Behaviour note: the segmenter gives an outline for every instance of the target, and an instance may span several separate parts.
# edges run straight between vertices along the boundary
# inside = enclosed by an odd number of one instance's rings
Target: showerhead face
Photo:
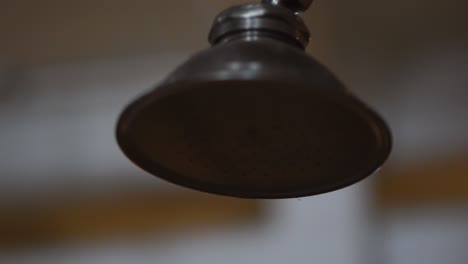
[[[306,196],[335,190],[352,184],[372,174],[386,158],[389,145],[386,136],[377,127],[385,125],[375,114],[353,98],[343,94],[339,96],[320,93],[309,87],[296,84],[266,81],[215,81],[185,84],[173,88],[179,92],[163,96],[151,95],[142,98],[124,112],[118,135],[120,144],[130,159],[147,171],[169,181],[206,192],[246,198],[282,198]]]

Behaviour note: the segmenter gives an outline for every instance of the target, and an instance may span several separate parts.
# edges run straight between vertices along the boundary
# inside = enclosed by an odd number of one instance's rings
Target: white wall
[[[113,131],[117,115],[124,105],[136,95],[149,89],[188,54],[157,54],[152,56],[92,62],[73,65],[55,65],[23,72],[22,78],[16,83],[18,88],[6,104],[2,104],[0,114],[0,142],[2,157],[0,161],[0,191],[12,200],[38,197],[69,188],[104,188],[108,185],[124,184],[139,184],[159,186],[172,186],[142,172],[125,159],[116,146]],[[68,245],[58,248],[46,248],[0,256],[0,263],[192,263],[279,263],[296,262],[300,263],[359,264],[365,263],[369,255],[366,251],[369,224],[366,184],[359,184],[345,190],[315,197],[269,202],[270,214],[262,225],[188,234],[179,238],[159,237],[143,241],[113,241],[109,244]]]
[[[388,213],[383,223],[381,232],[384,238],[383,244],[384,248],[383,253],[383,257],[387,259],[387,263],[406,264],[422,263],[429,264],[465,264],[468,260],[468,208],[464,205],[455,205],[448,207],[441,206],[435,207],[415,208],[411,208],[403,210],[396,210]]]

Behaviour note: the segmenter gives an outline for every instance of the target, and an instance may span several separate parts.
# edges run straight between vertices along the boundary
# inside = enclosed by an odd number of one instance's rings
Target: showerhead
[[[372,110],[350,93],[338,79],[322,65],[303,51],[309,40],[309,31],[295,11],[304,11],[312,1],[263,1],[263,4],[249,4],[230,8],[220,14],[216,19],[209,37],[212,47],[195,55],[179,67],[152,91],[130,104],[121,115],[117,128],[117,140],[124,153],[137,165],[152,174],[176,184],[211,193],[246,198],[288,198],[320,194],[348,186],[369,176],[381,166],[388,157],[391,147],[391,134],[385,122]]]

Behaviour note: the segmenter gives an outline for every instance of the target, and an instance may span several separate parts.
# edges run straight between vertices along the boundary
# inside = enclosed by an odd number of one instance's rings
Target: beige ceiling
[[[214,17],[218,12],[231,5],[259,1],[233,0],[184,0],[180,1],[144,0],[6,0],[1,3],[0,13],[0,59],[19,64],[37,64],[103,57],[133,55],[172,50],[180,50],[191,52],[207,46],[207,34]],[[361,50],[369,51],[367,55],[377,52],[379,56],[386,56],[391,59],[407,56],[422,46],[428,46],[443,42],[459,43],[468,39],[467,29],[468,19],[464,12],[468,7],[468,2],[460,0],[433,1],[421,0],[402,0],[386,1],[364,0],[345,1],[339,0],[316,0],[313,7],[303,16],[311,29],[313,38],[311,44],[312,49],[321,56],[335,57],[345,54],[349,56]]]
[[[38,63],[60,61],[81,58],[105,57],[116,55],[127,55],[171,49],[190,49],[206,46],[206,36],[212,21],[217,12],[233,4],[243,2],[234,0],[220,1],[199,1],[115,0],[12,0],[7,2],[3,1],[0,10],[0,29],[1,37],[0,48],[3,56],[7,55],[9,59],[22,63]]]

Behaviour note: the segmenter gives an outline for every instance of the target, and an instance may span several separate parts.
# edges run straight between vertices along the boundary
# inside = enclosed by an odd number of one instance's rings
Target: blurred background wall
[[[130,100],[152,87],[177,65],[198,50],[208,47],[207,34],[214,16],[224,8],[249,1],[224,0],[182,1],[65,0],[59,1],[6,0],[1,2],[0,17],[0,263],[283,263],[287,262],[340,263],[438,263],[463,264],[468,262],[468,121],[468,33],[467,2],[458,0],[434,1],[411,0],[383,1],[359,0],[354,1],[318,0],[303,16],[312,33],[312,41],[308,51],[329,67],[358,95],[382,113],[392,127],[395,144],[391,159],[379,174],[347,189],[315,197],[277,201],[254,201],[225,198],[193,192],[161,181],[139,170],[123,157],[114,140],[114,125],[119,112]]]

